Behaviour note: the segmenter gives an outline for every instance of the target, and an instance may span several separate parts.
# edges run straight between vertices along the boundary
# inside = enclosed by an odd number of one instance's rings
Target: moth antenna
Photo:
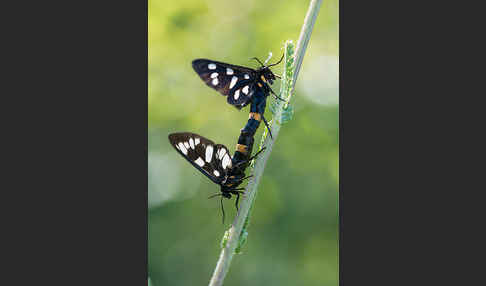
[[[277,65],[283,60],[284,56],[284,53],[281,58],[277,63],[271,64],[268,66],[266,67],[269,67]]]
[[[264,64],[256,57],[252,57],[254,58],[250,58],[250,60],[254,59],[255,60],[262,66],[264,66]]]
[[[263,65],[265,66],[267,63],[271,58],[273,54],[271,53],[273,52],[269,52],[269,56],[268,57],[265,61]]]
[[[214,194],[208,197],[208,199],[210,199],[214,197],[222,195],[222,193],[216,193],[218,194]]]

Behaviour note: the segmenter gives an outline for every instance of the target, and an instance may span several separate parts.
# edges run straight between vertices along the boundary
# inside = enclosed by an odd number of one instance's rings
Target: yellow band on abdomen
[[[261,115],[259,113],[251,112],[249,114],[249,119],[254,119],[258,121],[261,121]]]
[[[237,144],[236,146],[236,150],[246,155],[247,153],[247,146],[241,144]]]

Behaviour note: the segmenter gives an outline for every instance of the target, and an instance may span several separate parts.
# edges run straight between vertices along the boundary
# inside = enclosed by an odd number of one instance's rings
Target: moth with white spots
[[[223,95],[227,97],[227,102],[239,109],[240,109],[251,103],[251,112],[255,113],[259,113],[268,129],[268,124],[263,115],[266,104],[266,98],[271,92],[278,98],[273,91],[270,86],[276,78],[276,77],[269,68],[281,62],[283,58],[278,62],[267,66],[255,58],[262,66],[256,69],[247,67],[234,65],[222,62],[206,59],[197,59],[192,62],[193,68],[200,77],[207,85],[216,90]],[[249,131],[253,133],[257,130],[253,128]]]
[[[207,59],[197,59],[192,62],[193,68],[207,85],[219,91],[222,95],[227,96],[227,102],[239,109],[247,105],[251,102],[252,96],[255,89],[263,89],[267,95],[271,92],[270,86],[276,78],[269,67],[275,64],[261,67],[257,69],[235,65]],[[236,92],[242,89],[244,95],[239,94],[236,96]]]
[[[224,175],[226,175],[232,166],[231,158],[227,149],[224,145],[217,144],[197,134],[186,132],[181,133],[174,133],[169,135],[169,141],[176,149],[186,159],[214,182],[220,184],[224,179]],[[216,170],[219,175],[215,175],[214,170]]]
[[[216,194],[221,196],[221,201],[223,197],[230,199],[232,194],[237,196],[236,205],[237,209],[239,197],[242,192],[243,188],[236,188],[246,179],[244,171],[246,164],[259,154],[245,160],[238,162],[234,165],[230,154],[227,148],[221,144],[216,144],[212,141],[204,137],[194,133],[187,132],[173,133],[168,136],[170,144],[190,163],[197,169],[216,184],[220,185],[221,189],[221,193]],[[224,208],[223,210],[223,221],[224,219]]]

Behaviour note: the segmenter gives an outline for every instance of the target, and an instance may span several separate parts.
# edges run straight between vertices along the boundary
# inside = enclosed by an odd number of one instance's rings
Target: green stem
[[[249,215],[256,196],[259,183],[262,176],[268,159],[278,136],[280,130],[282,119],[282,115],[287,112],[288,104],[300,70],[305,53],[322,1],[323,0],[311,0],[298,41],[295,56],[293,54],[293,42],[287,41],[285,45],[285,63],[280,96],[288,101],[275,103],[274,116],[270,127],[273,135],[273,139],[269,139],[264,132],[263,139],[263,144],[266,148],[255,161],[252,178],[249,182],[246,188],[246,196],[242,201],[238,212],[230,229],[225,233],[222,243],[222,250],[218,261],[208,286],[221,286],[228,271],[233,257],[237,249],[240,251],[242,245],[246,239],[247,232],[246,231],[249,221]]]

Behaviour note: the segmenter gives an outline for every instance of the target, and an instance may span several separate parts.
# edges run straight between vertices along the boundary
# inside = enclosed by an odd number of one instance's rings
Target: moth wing
[[[253,95],[255,90],[254,91],[255,85],[249,80],[243,80],[240,84],[236,86],[231,90],[229,95],[227,97],[227,102],[232,105],[239,109],[249,104]]]
[[[223,148],[228,152],[226,147],[220,144],[216,144],[212,141],[204,137],[194,133],[186,132],[182,132],[178,133],[173,133],[169,135],[169,141],[179,154],[180,154],[197,169],[215,183],[220,185],[227,173],[228,167],[223,168],[223,163],[226,163],[224,156],[220,159],[216,152]]]
[[[197,59],[192,62],[193,68],[203,81],[210,87],[218,91],[223,95],[228,97],[227,102],[239,108],[248,104],[251,98],[250,96],[250,92],[244,94],[242,88],[256,81],[256,70],[247,67],[239,66],[207,59]]]
[[[213,154],[215,163],[216,170],[221,173],[226,174],[231,170],[232,166],[232,162],[231,155],[228,150],[227,147],[221,144],[220,144],[215,145],[215,146]]]

